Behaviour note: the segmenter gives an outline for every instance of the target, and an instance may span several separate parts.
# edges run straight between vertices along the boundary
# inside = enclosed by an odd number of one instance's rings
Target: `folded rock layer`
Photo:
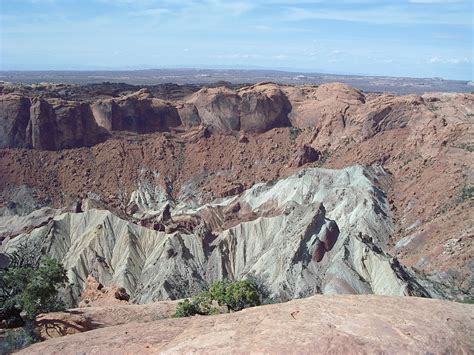
[[[67,269],[71,284],[70,301],[77,302],[90,273],[103,285],[123,286],[135,302],[141,303],[187,297],[204,289],[212,282],[226,278],[233,279],[253,278],[267,290],[269,299],[282,300],[304,297],[317,293],[377,294],[386,295],[437,295],[422,287],[413,273],[401,267],[398,262],[382,251],[393,229],[393,223],[386,196],[373,182],[382,171],[372,171],[359,166],[340,170],[305,169],[290,177],[271,183],[260,183],[237,195],[201,205],[193,201],[176,205],[169,216],[161,219],[165,231],[143,227],[120,218],[109,211],[93,209],[80,213],[68,213],[57,215],[45,225],[12,239],[6,243],[6,251],[25,241],[61,261]],[[153,206],[158,210],[169,202],[163,201],[161,206],[157,201]]]

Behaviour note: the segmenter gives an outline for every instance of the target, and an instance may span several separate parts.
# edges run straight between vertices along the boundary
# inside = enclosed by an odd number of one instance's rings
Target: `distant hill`
[[[367,92],[389,92],[399,94],[434,92],[473,92],[472,82],[452,80],[444,80],[440,78],[415,78],[393,77],[365,76],[327,74],[317,73],[292,72],[272,70],[230,70],[224,69],[220,70],[206,69],[149,69],[143,70],[109,71],[100,70],[96,71],[0,71],[0,80],[16,83],[23,83],[28,84],[44,82],[81,84],[106,82],[123,83],[138,85],[149,85],[166,83],[187,84],[209,84],[221,81],[231,82],[235,84],[264,82],[269,81],[282,84],[318,84],[332,82],[342,82],[359,88]]]

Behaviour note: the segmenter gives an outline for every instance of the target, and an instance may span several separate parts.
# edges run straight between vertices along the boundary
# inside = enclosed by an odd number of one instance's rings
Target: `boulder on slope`
[[[87,283],[85,288],[80,297],[79,307],[82,308],[83,307],[106,306],[118,304],[127,304],[130,298],[124,287],[111,286],[105,287],[100,283],[98,282],[96,278],[91,275],[87,276]]]

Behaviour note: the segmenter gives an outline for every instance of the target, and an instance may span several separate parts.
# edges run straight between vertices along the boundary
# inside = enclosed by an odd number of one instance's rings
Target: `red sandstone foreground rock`
[[[133,323],[97,329],[88,332],[49,340],[24,349],[20,354],[71,354],[84,353],[145,354],[166,352],[219,354],[258,353],[295,353],[322,354],[333,353],[356,354],[379,353],[453,353],[466,354],[474,351],[474,306],[444,301],[406,297],[356,296],[315,296],[305,299],[248,309],[236,313],[214,316],[198,316],[187,318],[149,321],[139,317]]]
[[[71,309],[65,312],[56,312],[40,315],[37,319],[37,325],[41,339],[46,339],[55,338],[78,333],[87,332],[96,329],[131,323],[144,323],[172,317],[174,315],[178,301],[162,301],[160,302],[143,305],[122,304],[106,305],[98,307],[88,307]]]

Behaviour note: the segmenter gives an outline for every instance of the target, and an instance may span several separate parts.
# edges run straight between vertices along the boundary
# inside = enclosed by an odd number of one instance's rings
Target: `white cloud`
[[[288,21],[298,21],[318,19],[328,20],[371,23],[387,25],[388,24],[444,24],[467,25],[472,25],[472,18],[462,10],[454,10],[441,16],[426,11],[413,11],[412,7],[409,3],[401,4],[393,3],[391,4],[367,8],[367,7],[339,8],[319,8],[315,7],[311,9],[295,6],[288,6],[284,7],[285,12],[282,19]],[[427,0],[413,0],[416,1],[429,1]]]
[[[472,62],[467,57],[457,58],[441,58],[437,56],[433,56],[435,57],[431,57],[427,62],[430,64],[464,64]]]

